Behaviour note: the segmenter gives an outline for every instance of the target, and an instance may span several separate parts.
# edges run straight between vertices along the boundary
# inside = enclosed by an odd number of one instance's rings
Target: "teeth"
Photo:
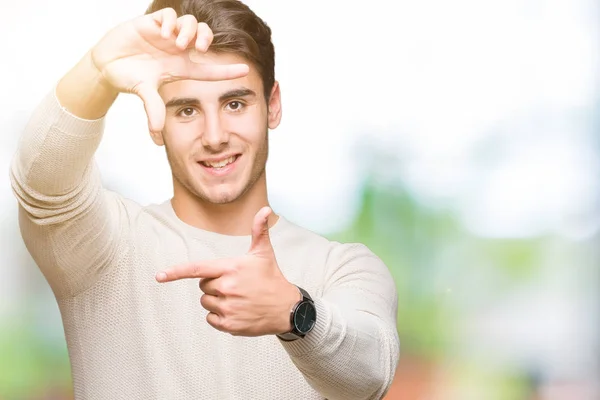
[[[235,160],[236,156],[233,156],[229,158],[218,162],[204,162],[206,161],[200,162],[204,165],[208,167],[217,168],[221,168],[231,163]]]

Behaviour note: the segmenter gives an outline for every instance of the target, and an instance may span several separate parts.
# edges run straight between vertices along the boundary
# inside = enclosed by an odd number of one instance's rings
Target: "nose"
[[[228,144],[229,136],[227,130],[223,129],[223,125],[218,112],[213,112],[205,111],[204,120],[204,129],[201,138],[201,142],[205,148],[216,152],[223,149]]]

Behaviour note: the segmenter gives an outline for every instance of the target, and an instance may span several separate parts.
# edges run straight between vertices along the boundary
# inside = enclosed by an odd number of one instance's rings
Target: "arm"
[[[317,311],[317,321],[315,327],[305,338],[290,342],[281,341],[294,363],[313,387],[329,400],[380,399],[385,395],[393,380],[399,357],[399,340],[396,327],[397,315],[397,294],[394,281],[386,266],[366,246],[357,244],[347,245],[336,244],[329,257],[325,288],[322,298],[314,298]]]
[[[157,89],[164,83],[187,79],[204,80],[235,79],[248,73],[248,65],[207,65],[191,62],[187,49],[193,44],[198,51],[205,52],[212,41],[212,32],[192,16],[178,17],[174,10],[169,8],[138,17],[111,29],[59,83],[54,94],[48,96],[36,110],[26,129],[11,168],[11,179],[13,190],[20,204],[20,227],[26,246],[52,286],[57,296],[73,296],[78,292],[87,288],[111,265],[128,227],[125,207],[117,196],[102,189],[101,180],[93,158],[103,132],[104,117],[119,93],[133,93],[143,100],[152,132],[158,136],[164,127],[165,105]]]
[[[59,296],[71,296],[84,289],[94,282],[100,272],[106,269],[114,255],[120,236],[120,203],[116,197],[103,190],[98,170],[93,162],[93,156],[101,140],[104,124],[104,116],[118,95],[102,82],[88,54],[57,84],[56,91],[47,95],[35,110],[21,137],[18,149],[12,161],[10,172],[12,187],[19,204],[19,222],[22,236],[30,253],[52,286]]]

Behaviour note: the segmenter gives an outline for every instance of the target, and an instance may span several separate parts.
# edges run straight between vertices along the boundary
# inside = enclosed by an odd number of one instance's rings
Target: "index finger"
[[[217,278],[221,276],[232,266],[233,262],[223,259],[221,260],[214,260],[194,262],[185,264],[182,264],[168,268],[156,274],[156,280],[161,283],[170,282],[183,279],[198,278]]]
[[[191,61],[190,66],[189,64],[186,79],[191,79],[205,81],[216,81],[234,79],[246,76],[249,72],[249,66],[243,63],[235,64],[219,64],[198,62],[197,57],[198,51],[193,49],[189,53],[189,57]]]

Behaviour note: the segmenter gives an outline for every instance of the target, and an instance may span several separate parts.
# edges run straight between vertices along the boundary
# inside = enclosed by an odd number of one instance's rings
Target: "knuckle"
[[[215,290],[219,295],[224,296],[229,294],[229,288],[227,283],[225,282],[223,282],[221,283],[215,287]]]
[[[228,266],[228,270],[233,273],[239,272],[242,268],[242,267],[239,262],[235,262],[233,263],[232,263]]]
[[[211,313],[212,314],[208,314],[207,319],[207,321],[211,326],[220,331],[224,331],[225,329],[224,323],[224,318]]]
[[[215,318],[216,316],[213,314],[209,312],[208,314],[207,312],[206,319],[205,317],[207,323],[212,326],[218,329],[217,322]]]
[[[205,294],[204,294],[200,296],[200,301],[201,305],[205,308],[207,307],[207,302],[206,300],[207,298]]]
[[[162,10],[163,15],[166,16],[170,17],[175,15],[176,16],[177,14],[174,8],[170,7],[167,7]]]
[[[222,330],[229,332],[235,332],[235,326],[234,322],[230,319],[226,318],[222,318],[220,322],[220,326]]]
[[[193,26],[197,23],[196,19],[193,15],[187,14],[180,17],[179,18],[180,23],[185,26]]]
[[[232,309],[231,305],[226,302],[222,303],[224,304],[221,304],[219,311],[222,316],[226,317],[232,315]]]
[[[237,292],[237,285],[234,279],[227,279],[227,280],[223,280],[223,282],[219,285],[219,289],[218,290],[224,295],[235,295]]]
[[[200,276],[201,272],[201,270],[199,266],[195,265],[191,268],[191,274],[192,272],[193,276]]]

